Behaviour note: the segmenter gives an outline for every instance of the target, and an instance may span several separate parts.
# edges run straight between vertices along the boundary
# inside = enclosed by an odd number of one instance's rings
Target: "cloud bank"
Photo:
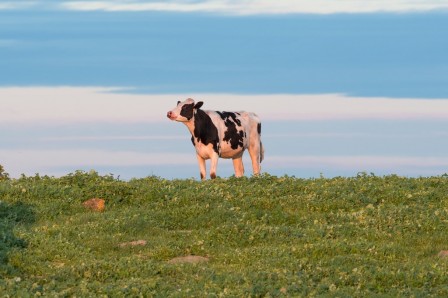
[[[343,120],[374,119],[388,119],[411,120],[425,119],[430,120],[438,119],[443,120],[448,119],[448,99],[407,99],[350,97],[342,94],[295,95],[287,94],[252,95],[230,94],[137,94],[115,93],[120,88],[88,87],[5,87],[0,89],[0,107],[2,111],[1,124],[22,124],[101,123],[166,123],[166,113],[174,107],[177,101],[191,97],[198,101],[204,101],[203,110],[251,111],[257,113],[263,121]]]
[[[146,153],[127,151],[110,151],[95,149],[80,149],[76,150],[68,149],[56,150],[52,149],[40,150],[20,149],[18,150],[0,150],[0,156],[3,157],[2,164],[13,177],[17,177],[21,174],[31,175],[38,173],[49,175],[58,175],[61,169],[65,168],[74,170],[79,169],[89,170],[105,167],[113,170],[122,167],[146,167],[150,169],[155,167],[159,169],[165,166],[174,166],[178,167],[189,166],[191,175],[196,174],[196,160],[192,152],[180,153],[158,153],[150,152]],[[444,157],[398,156],[365,155],[357,156],[315,156],[311,155],[301,156],[288,156],[272,155],[262,163],[263,171],[269,172],[273,169],[278,168],[314,169],[316,171],[331,171],[341,172],[348,171],[353,175],[361,171],[371,171],[386,173],[424,175],[440,175],[448,166],[448,158]],[[233,174],[229,160],[220,160],[220,166],[221,174]],[[251,173],[251,167],[247,167],[247,175]],[[245,160],[245,164],[249,165],[249,160]]]
[[[22,173],[29,175],[36,173],[59,176],[78,169],[96,169],[129,177],[143,176],[152,173],[170,178],[188,177],[197,175],[197,167],[188,133],[182,125],[170,122],[166,117],[166,112],[175,106],[177,101],[190,97],[205,101],[204,109],[217,110],[247,110],[256,112],[266,125],[263,139],[267,154],[263,166],[263,171],[276,174],[290,174],[310,177],[321,173],[335,175],[353,175],[361,171],[374,172],[378,174],[438,175],[447,171],[448,158],[441,148],[445,148],[447,132],[443,125],[434,128],[431,120],[441,120],[444,124],[448,118],[448,99],[405,99],[352,97],[340,94],[276,94],[252,95],[230,94],[141,94],[125,93],[127,89],[98,87],[0,87],[0,125],[5,128],[0,149],[0,162],[13,177],[17,177]],[[409,129],[395,128],[387,124],[373,129],[368,125],[362,129],[339,127],[336,120],[369,120],[411,120]],[[220,161],[220,173],[223,177],[232,175],[231,161]],[[245,160],[247,171],[250,176],[250,161]],[[418,127],[426,120],[430,121],[422,128]],[[275,123],[280,120],[297,122]]]
[[[306,13],[317,14],[348,13],[396,12],[428,11],[433,10],[448,9],[448,3],[445,1],[429,0],[396,0],[392,1],[386,0],[290,0],[223,0],[183,1],[179,0],[169,1],[148,1],[110,0],[108,1],[62,1],[57,3],[48,1],[7,1],[0,4],[0,9],[46,8],[51,9],[59,9],[83,11],[153,11],[184,12],[219,13],[235,15],[278,14]]]
[[[380,0],[375,1],[345,0],[278,0],[274,1],[268,0],[259,0],[253,1],[247,0],[239,1],[198,1],[192,2],[178,1],[158,2],[136,1],[132,2],[126,1],[69,1],[61,5],[65,8],[72,10],[93,10],[116,11],[166,11],[189,12],[212,12],[241,15],[262,14],[280,14],[303,13],[321,14],[342,13],[396,12],[411,11],[425,11],[439,9],[448,9],[448,4],[440,1],[429,1],[417,0],[413,1],[403,0],[394,1]]]
[[[148,167],[172,165],[181,166],[187,165],[194,166],[196,163],[191,154],[186,154],[178,153],[174,154],[166,153],[141,153],[129,151],[111,151],[92,149],[79,149],[75,150],[69,149],[58,150],[52,149],[41,150],[25,149],[17,149],[13,150],[0,150],[0,156],[2,160],[2,164],[12,177],[19,177],[22,173],[28,175],[33,175],[37,173],[48,175],[54,175],[58,176],[62,174],[60,169],[71,169],[72,172],[78,169],[83,169],[88,170],[103,167],[113,168],[128,167],[139,167],[146,166]]]

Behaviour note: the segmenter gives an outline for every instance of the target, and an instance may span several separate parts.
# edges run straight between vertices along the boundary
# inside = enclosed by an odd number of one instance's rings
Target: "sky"
[[[328,0],[308,1],[300,0],[204,1],[0,1],[0,163],[12,177],[35,174],[60,176],[79,170],[94,170],[128,179],[155,175],[170,179],[198,177],[198,167],[188,131],[183,124],[169,121],[165,114],[179,101],[190,97],[204,102],[203,109],[234,111],[245,110],[257,113],[263,121],[262,139],[266,152],[261,171],[279,176],[286,175],[308,178],[313,177],[354,176],[361,172],[383,175],[396,174],[411,177],[441,175],[448,172],[448,40],[444,38],[448,25],[448,1],[397,0],[393,1]],[[218,176],[227,177],[233,174],[231,160],[219,160]],[[246,174],[251,175],[250,160],[245,153]]]

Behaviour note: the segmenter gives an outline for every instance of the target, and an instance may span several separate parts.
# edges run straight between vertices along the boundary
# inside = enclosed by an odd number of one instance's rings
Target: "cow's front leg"
[[[201,180],[205,180],[206,178],[206,163],[204,158],[203,158],[198,154],[197,153],[198,165],[199,163],[200,174]]]
[[[217,166],[219,157],[217,153],[214,152],[211,157],[210,177],[211,179],[215,179],[216,177]]]
[[[235,158],[233,160],[233,164],[235,173],[235,177],[242,177],[244,174],[244,167],[242,159],[242,155],[241,157]]]

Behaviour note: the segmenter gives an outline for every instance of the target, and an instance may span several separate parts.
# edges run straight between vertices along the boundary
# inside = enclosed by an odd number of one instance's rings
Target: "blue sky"
[[[128,178],[154,174],[169,178],[196,177],[198,170],[187,130],[180,123],[172,123],[165,119],[165,113],[179,100],[190,97],[205,101],[204,109],[246,109],[259,113],[263,121],[266,160],[263,170],[278,175],[288,174],[302,177],[354,175],[359,171],[415,176],[444,174],[448,166],[448,125],[448,42],[444,36],[448,26],[448,1],[299,1],[36,1],[3,1],[0,6],[0,107],[6,113],[1,120],[0,162],[14,177],[22,173],[60,175],[79,169],[94,169]],[[217,173],[227,177],[232,174],[231,161],[221,161]],[[245,170],[250,174],[248,162]]]

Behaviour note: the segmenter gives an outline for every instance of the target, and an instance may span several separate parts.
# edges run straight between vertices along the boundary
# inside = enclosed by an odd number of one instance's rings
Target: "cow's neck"
[[[189,120],[191,121],[183,122],[187,127],[191,134],[192,135],[194,135],[194,131],[195,127],[194,122],[193,120]]]
[[[212,121],[205,111],[201,110],[196,110],[195,109],[193,118],[186,122],[182,122],[186,125],[190,132],[192,136],[197,138],[201,138],[201,137],[206,139],[208,138],[207,131],[212,127],[217,128],[213,125]],[[216,134],[217,136],[217,131]]]
[[[186,125],[192,136],[195,136],[195,130],[197,131],[201,129],[201,127],[196,127],[196,117],[202,118],[201,115],[201,114],[205,114],[202,111],[198,113],[199,112],[195,110],[193,113],[193,118],[186,122],[182,122]]]

